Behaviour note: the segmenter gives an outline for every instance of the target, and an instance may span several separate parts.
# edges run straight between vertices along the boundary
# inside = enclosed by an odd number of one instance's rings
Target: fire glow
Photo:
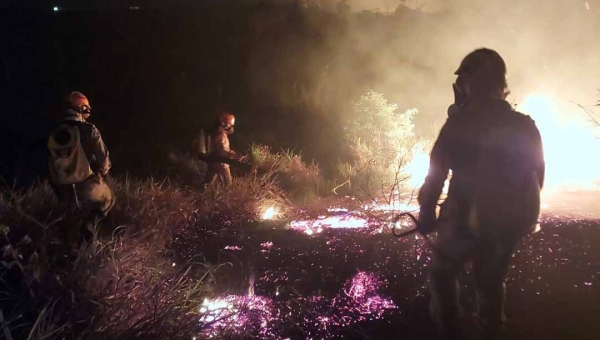
[[[411,188],[419,188],[423,183],[428,173],[429,166],[430,160],[429,153],[422,147],[415,147],[413,150],[412,157],[409,163],[404,167],[403,171],[410,176],[408,183]]]
[[[381,318],[384,312],[389,309],[394,309],[398,307],[390,300],[377,295],[377,290],[384,284],[375,275],[364,272],[359,272],[352,280],[347,283],[348,289],[343,292],[353,300],[356,305],[357,311],[362,314],[374,314],[379,318]]]
[[[520,111],[529,115],[534,119],[542,137],[546,164],[546,186],[544,190],[545,194],[555,194],[567,190],[599,190],[598,183],[600,177],[600,159],[596,156],[600,154],[600,143],[595,134],[595,130],[590,127],[582,110],[572,105],[559,107],[559,103],[551,97],[540,94],[536,94],[528,97],[516,108]],[[569,106],[573,110],[568,110]]]
[[[264,220],[271,220],[276,218],[280,215],[278,210],[276,207],[270,206],[271,207],[266,207],[263,211],[261,215],[261,219]]]
[[[543,202],[542,209],[546,211],[564,199],[567,192],[579,193],[584,192],[592,193],[600,190],[600,157],[600,141],[597,128],[593,127],[582,109],[571,103],[561,102],[547,95],[539,94],[534,94],[525,98],[515,109],[530,116],[534,119],[542,137],[546,167],[545,185],[542,194]],[[418,188],[423,182],[427,174],[429,164],[427,152],[417,148],[410,163],[404,168],[404,172],[410,176],[410,185]],[[410,211],[419,209],[411,204],[399,204],[372,206],[369,210],[403,210]],[[443,191],[447,192],[448,182]]]
[[[305,329],[314,329],[309,334],[315,331],[326,337],[330,336],[335,327],[345,327],[352,324],[369,319],[381,319],[387,311],[393,310],[398,308],[391,300],[380,296],[377,292],[385,284],[374,273],[358,272],[355,276],[346,282],[341,292],[331,299],[321,296],[313,296],[306,298],[298,297],[304,306],[303,310],[309,305],[313,311],[302,316],[302,323],[295,326],[301,326]],[[207,326],[203,334],[209,337],[217,337],[227,334],[236,335],[249,334],[248,330],[254,330],[259,339],[277,338],[272,329],[275,324],[282,321],[281,316],[302,314],[302,310],[295,310],[298,306],[298,301],[274,301],[268,298],[252,295],[237,296],[232,294],[214,299],[205,299],[198,310],[201,316],[199,321]],[[323,312],[319,312],[319,306],[328,306]]]
[[[381,203],[375,202],[363,205],[360,209],[353,211],[343,208],[329,208],[328,212],[332,214],[328,216],[320,216],[316,219],[303,219],[291,221],[289,225],[290,229],[309,235],[313,235],[320,234],[329,229],[346,230],[354,230],[369,234],[375,234],[382,233],[387,228],[392,228],[394,224],[390,222],[397,213],[406,212],[418,212],[419,206],[414,202],[412,197],[406,200],[412,202],[400,202],[400,199],[393,200],[391,203]],[[375,213],[368,216],[365,212]]]
[[[335,215],[326,217],[322,216],[315,220],[298,220],[290,222],[290,228],[294,230],[303,232],[308,235],[311,235],[321,233],[326,229],[332,228],[333,229],[361,229],[369,227],[369,221],[364,217],[355,214],[347,213],[349,214]]]
[[[208,337],[215,337],[224,332],[228,332],[234,334],[242,334],[248,331],[249,328],[259,327],[259,334],[265,336],[267,332],[266,325],[274,319],[271,313],[271,301],[263,297],[251,295],[239,296],[233,295],[229,295],[224,297],[213,299],[205,299],[198,311],[202,317],[198,320],[209,327],[204,331]]]

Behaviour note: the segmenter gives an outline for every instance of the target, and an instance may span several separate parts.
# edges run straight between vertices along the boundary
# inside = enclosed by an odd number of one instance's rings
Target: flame
[[[290,222],[290,227],[291,229],[303,232],[308,235],[312,235],[316,233],[321,233],[325,229],[331,228],[332,229],[351,229],[366,228],[369,226],[369,222],[366,218],[352,214],[345,214],[347,215],[321,216],[315,220],[298,220]]]
[[[279,216],[279,212],[277,208],[272,206],[265,208],[261,216],[262,220],[269,220],[273,219],[278,216]]]
[[[404,167],[404,172],[410,175],[409,181],[409,185],[413,188],[418,188],[423,184],[428,173],[429,166],[430,160],[429,154],[423,148],[419,148],[415,147],[413,151],[411,161]]]
[[[556,194],[566,190],[599,190],[598,181],[600,177],[600,144],[584,115],[573,106],[571,110],[567,108],[559,107],[559,103],[551,97],[543,94],[535,94],[526,98],[516,109],[529,115],[534,119],[542,137],[546,167],[545,194]]]

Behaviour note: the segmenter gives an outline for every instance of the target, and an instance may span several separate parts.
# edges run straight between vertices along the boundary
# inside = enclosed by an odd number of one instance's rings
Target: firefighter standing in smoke
[[[50,181],[59,201],[67,203],[75,210],[80,210],[86,215],[84,226],[81,230],[87,238],[91,236],[93,225],[89,224],[98,218],[105,217],[114,204],[114,198],[111,190],[104,180],[111,167],[108,150],[102,140],[100,132],[93,124],[86,122],[91,113],[91,108],[87,97],[79,92],[73,92],[65,99],[65,107],[51,133],[48,140]],[[68,230],[67,234],[70,244],[74,245],[79,239],[79,230]]]
[[[467,55],[455,73],[458,77],[454,86],[456,103],[449,108],[449,117],[442,129],[432,151],[429,172],[418,198],[421,207],[419,219],[423,234],[438,228],[428,282],[431,295],[430,311],[439,328],[443,339],[460,339],[461,318],[457,277],[467,262],[472,262],[479,303],[478,316],[486,339],[496,339],[504,321],[505,279],[514,250],[521,238],[535,229],[540,209],[540,191],[543,185],[545,168],[541,138],[534,121],[527,116],[517,112],[505,101],[507,95],[506,68],[504,61],[497,52],[487,49],[479,49]],[[440,216],[436,221],[436,206],[450,169],[452,176],[447,197],[440,210]]]
[[[229,135],[234,133],[235,120],[235,116],[229,113],[220,114],[216,125],[211,131],[209,135],[209,139],[206,145],[208,145],[208,150],[206,150],[209,155],[241,161],[243,158],[235,152],[230,149]],[[206,177],[206,183],[213,183],[217,178],[226,185],[230,184],[232,180],[229,164],[217,162],[209,162]]]

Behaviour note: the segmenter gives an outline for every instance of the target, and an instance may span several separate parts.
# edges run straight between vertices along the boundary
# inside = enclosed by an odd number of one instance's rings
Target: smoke
[[[600,1],[577,1],[543,0],[522,1],[462,0],[441,1],[409,0],[403,1],[381,0],[348,0],[343,2],[347,10],[347,25],[344,34],[335,36],[335,50],[328,58],[339,62],[331,66],[340,86],[349,82],[360,91],[360,85],[366,85],[383,94],[390,102],[399,104],[400,109],[416,108],[420,110],[415,122],[417,132],[428,137],[435,137],[446,117],[447,107],[454,101],[451,86],[455,79],[454,72],[465,55],[478,48],[485,47],[498,51],[506,61],[508,82],[511,93],[507,100],[534,115],[545,141],[548,167],[548,182],[546,200],[554,208],[565,202],[565,191],[596,190],[600,177],[600,167],[595,160],[600,144],[596,139],[600,133],[594,133],[586,113],[577,104],[587,106],[597,104],[600,86],[600,40],[596,37],[600,29]],[[538,97],[547,98],[550,105],[533,107],[529,104]],[[569,206],[580,206],[575,195],[569,195]],[[341,93],[338,104],[352,97]],[[585,200],[597,202],[588,192]]]
[[[565,1],[555,0],[513,1],[469,0],[435,1],[415,0],[399,1],[383,0],[375,1],[349,0],[348,4],[357,17],[364,11],[378,11],[385,14],[378,18],[379,23],[366,28],[362,20],[352,21],[350,34],[359,48],[373,50],[369,65],[364,65],[373,73],[374,87],[382,91],[391,102],[398,102],[403,108],[416,107],[422,110],[420,126],[445,119],[446,107],[452,102],[451,84],[454,79],[453,73],[464,56],[476,48],[485,47],[497,50],[507,62],[509,87],[513,91],[508,100],[517,104],[533,93],[543,92],[561,100],[587,104],[595,103],[600,82],[600,40],[595,37],[600,28],[600,1]]]

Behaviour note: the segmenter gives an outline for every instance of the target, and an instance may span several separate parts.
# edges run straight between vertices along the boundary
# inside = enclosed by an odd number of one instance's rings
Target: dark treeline
[[[315,158],[325,170],[340,158],[349,157],[342,138],[345,114],[368,86],[384,93],[389,100],[399,104],[400,111],[417,106],[428,123],[424,129],[434,130],[445,117],[445,109],[452,99],[450,88],[452,73],[461,57],[493,35],[493,42],[509,42],[517,50],[524,42],[517,39],[526,30],[499,29],[502,19],[496,15],[476,20],[456,20],[465,12],[456,8],[430,14],[400,6],[394,13],[386,15],[365,11],[353,11],[342,2],[333,11],[286,1],[282,5],[207,1],[188,8],[180,5],[177,9],[91,10],[1,10],[2,41],[0,95],[2,103],[1,156],[3,177],[12,181],[16,173],[24,184],[44,172],[46,157],[45,145],[49,119],[60,105],[61,96],[71,90],[79,90],[91,98],[93,122],[99,127],[112,154],[115,171],[143,172],[165,163],[165,154],[170,150],[183,150],[200,127],[209,127],[217,110],[229,110],[237,115],[237,132],[231,141],[236,149],[243,149],[251,142],[265,143],[274,147],[301,150],[306,159]],[[550,50],[540,44],[528,57],[525,75],[547,65],[535,62],[538,56]],[[457,32],[472,32],[454,41],[449,38],[459,36]],[[573,15],[587,12],[578,7]],[[516,23],[525,14],[511,19]],[[487,32],[476,27],[492,27]]]

